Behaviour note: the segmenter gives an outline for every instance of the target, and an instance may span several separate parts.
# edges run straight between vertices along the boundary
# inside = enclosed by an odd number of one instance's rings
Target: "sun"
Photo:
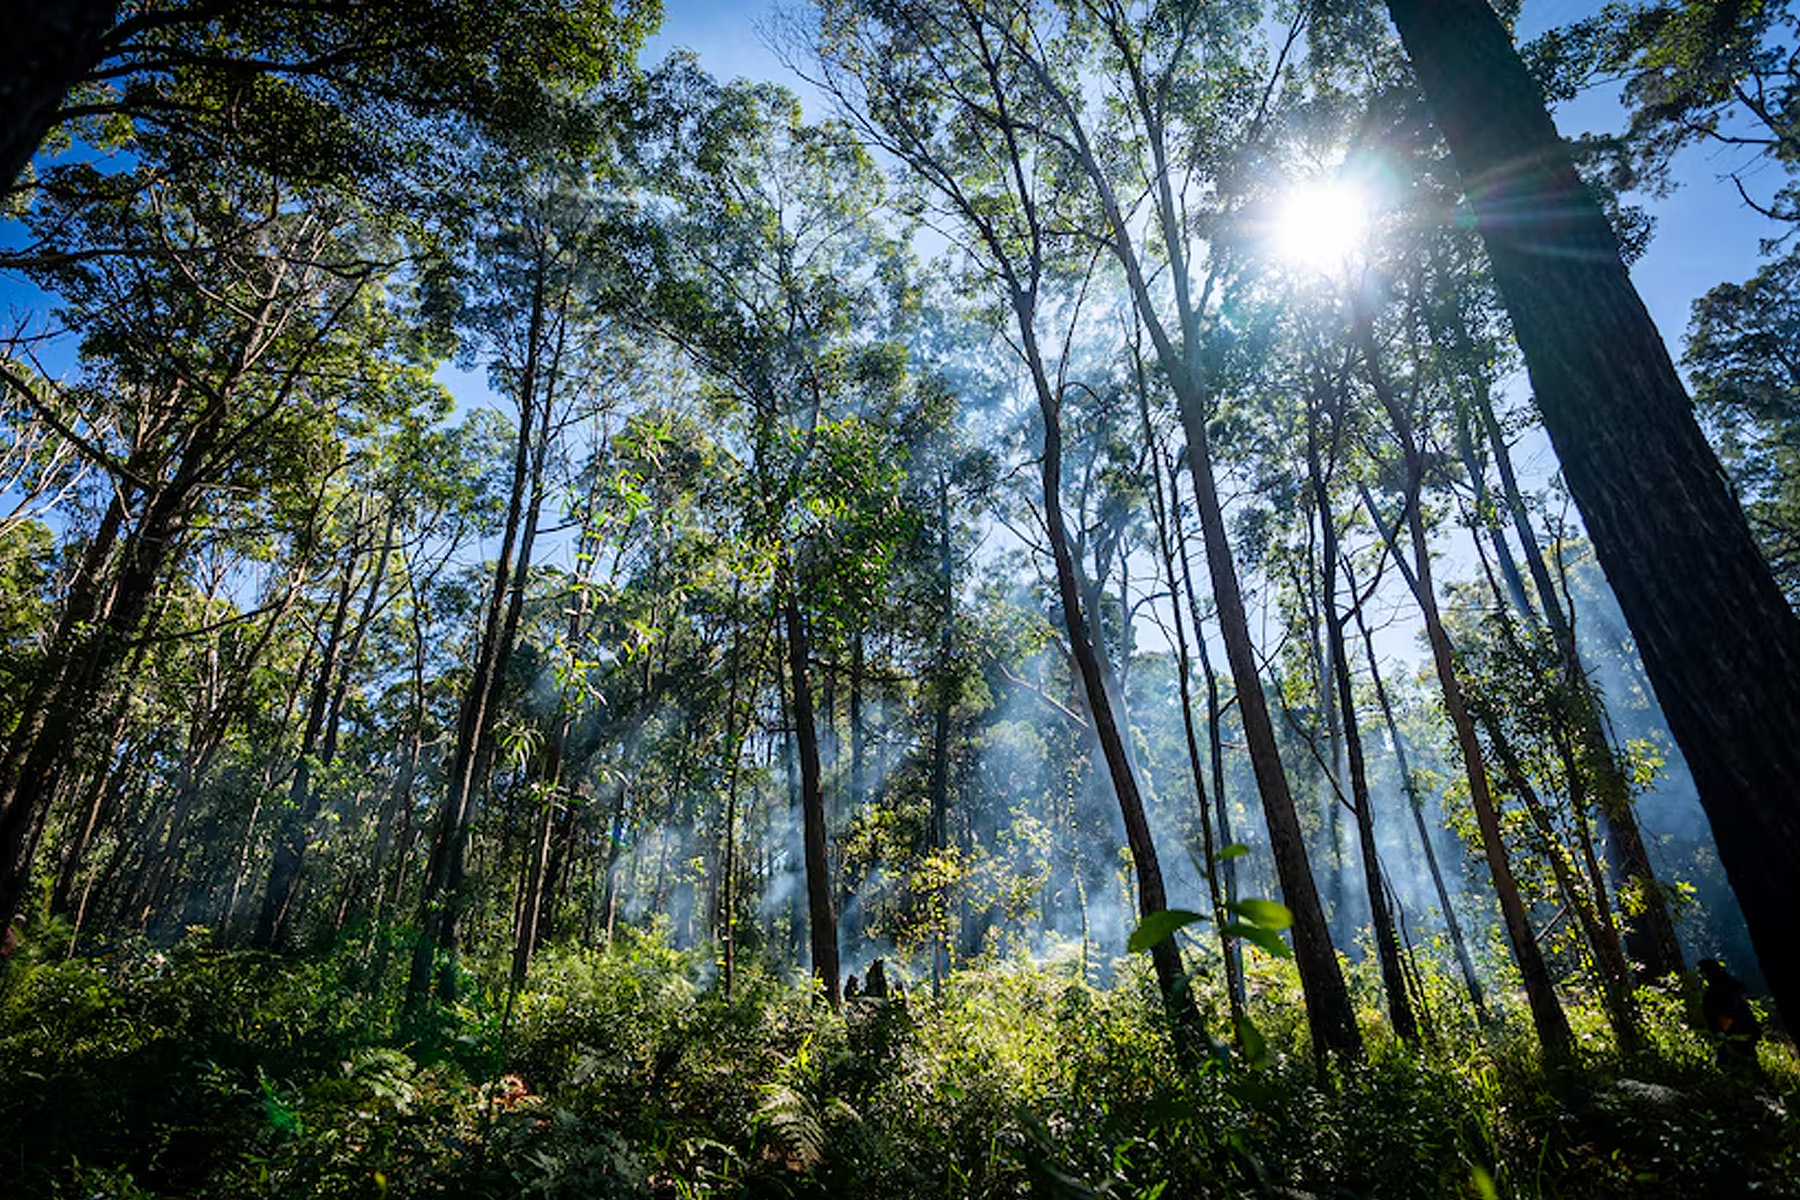
[[[1363,246],[1369,230],[1369,199],[1361,188],[1341,180],[1322,178],[1298,183],[1289,188],[1277,203],[1269,231],[1274,255],[1293,268],[1335,275]]]

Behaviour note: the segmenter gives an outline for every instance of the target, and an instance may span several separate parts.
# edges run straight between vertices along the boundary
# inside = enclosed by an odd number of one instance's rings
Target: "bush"
[[[162,952],[136,944],[91,961],[14,963],[0,986],[0,1115],[9,1197],[583,1197],[684,1200],[706,1197],[1211,1197],[1290,1195],[1378,1197],[1796,1195],[1800,1077],[1785,1047],[1766,1045],[1759,1079],[1722,1076],[1675,994],[1645,993],[1646,1051],[1627,1063],[1602,1045],[1580,1067],[1547,1074],[1514,1024],[1482,1036],[1464,1012],[1439,1013],[1440,1041],[1419,1051],[1377,1040],[1366,1063],[1322,1076],[1307,1049],[1291,966],[1254,960],[1252,1012],[1270,1047],[1269,1066],[1254,1071],[1226,1057],[1179,1056],[1144,962],[1117,963],[1111,988],[1092,988],[1074,966],[1002,960],[949,976],[941,995],[852,1000],[834,1014],[809,990],[757,972],[741,972],[727,998],[702,961],[651,936],[626,936],[608,952],[546,951],[511,1009],[498,989],[408,1029],[356,954],[295,961],[213,950],[198,936]],[[1222,1001],[1202,979],[1199,1000],[1217,1028]]]

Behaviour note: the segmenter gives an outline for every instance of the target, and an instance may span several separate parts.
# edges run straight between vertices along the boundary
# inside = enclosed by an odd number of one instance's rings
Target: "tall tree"
[[[469,900],[464,888],[469,830],[480,789],[492,762],[501,694],[516,645],[559,429],[574,402],[593,381],[605,318],[594,310],[591,297],[604,288],[597,278],[611,260],[602,243],[604,200],[592,169],[581,163],[552,166],[497,157],[486,164],[489,209],[465,260],[458,318],[467,338],[465,352],[471,360],[485,358],[497,389],[513,403],[516,419],[501,540],[483,609],[471,672],[463,691],[452,755],[423,884],[420,937],[415,945],[407,996],[414,1005],[424,1000],[435,969],[440,998],[453,999],[463,920]]]
[[[1093,271],[1092,257],[1072,248],[1065,231],[1080,201],[1062,186],[1052,139],[1044,137],[1045,93],[978,4],[954,13],[936,13],[924,5],[878,6],[828,5],[816,46],[827,87],[870,138],[905,163],[928,202],[955,224],[958,250],[1009,320],[1011,347],[1023,365],[1041,430],[1039,515],[1054,567],[1056,600],[1078,684],[1125,825],[1142,916],[1166,909],[1166,890],[1111,673],[1096,628],[1064,510],[1063,412],[1069,391],[1086,385],[1072,375],[1067,335],[1059,349],[1050,322],[1072,305],[1078,312],[1082,273]],[[1185,1023],[1194,1012],[1175,941],[1166,937],[1152,947],[1153,964],[1169,1010]]]
[[[1800,1011],[1800,946],[1791,935],[1790,882],[1800,874],[1800,624],[1769,569],[1699,427],[1669,354],[1626,272],[1613,232],[1576,169],[1504,27],[1486,0],[1389,0],[1388,7],[1462,178],[1532,379],[1536,402],[1600,561],[1633,634],[1678,746],[1688,762],[1773,994],[1785,1013]]]
[[[60,291],[83,333],[84,374],[71,386],[44,392],[7,369],[0,382],[26,400],[93,464],[109,488],[69,584],[45,665],[34,680],[24,719],[11,731],[0,764],[0,908],[18,905],[58,781],[175,563],[190,546],[209,497],[234,486],[255,494],[292,493],[294,483],[336,469],[335,422],[360,408],[367,414],[411,403],[418,377],[393,370],[393,327],[369,294],[388,267],[379,221],[344,196],[286,189],[261,173],[204,160],[179,144],[144,149],[135,187],[90,204],[64,194],[31,214],[40,241],[58,252],[33,256],[30,267],[45,284]]]
[[[188,137],[212,141],[221,152],[292,180],[346,180],[441,170],[443,156],[419,153],[449,120],[464,120],[486,133],[509,128],[558,106],[552,90],[578,94],[616,77],[662,13],[657,1],[590,4],[566,0],[528,5],[381,0],[371,3],[313,0],[273,6],[250,0],[187,0],[121,9],[115,0],[54,0],[7,5],[13,65],[0,92],[0,190],[7,189],[53,129],[66,137],[114,140],[132,128],[183,129]]]
[[[884,194],[880,174],[867,154],[836,124],[808,125],[793,94],[772,85],[719,84],[679,59],[654,76],[651,106],[637,150],[642,170],[672,204],[645,214],[652,250],[640,292],[626,301],[637,318],[675,342],[697,362],[732,404],[731,424],[744,474],[738,489],[746,577],[768,590],[765,605],[782,631],[795,743],[789,778],[802,814],[807,909],[814,971],[832,1004],[839,1000],[837,912],[830,872],[822,742],[832,716],[830,703],[819,704],[817,650],[848,641],[873,607],[909,519],[892,497],[900,479],[898,450],[881,415],[905,389],[905,357],[892,339],[904,318],[909,285],[904,253],[876,215]]]

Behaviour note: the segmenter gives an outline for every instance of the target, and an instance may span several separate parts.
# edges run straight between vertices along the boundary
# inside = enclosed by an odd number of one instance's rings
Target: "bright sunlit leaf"
[[[1275,958],[1293,958],[1292,949],[1277,931],[1236,920],[1226,923],[1222,930],[1225,935],[1253,943]]]
[[[1263,928],[1276,931],[1287,929],[1292,925],[1293,918],[1291,910],[1281,903],[1272,900],[1256,898],[1245,898],[1227,904],[1227,908],[1238,916]]]
[[[1128,938],[1128,951],[1134,953],[1150,949],[1186,925],[1205,920],[1201,914],[1179,909],[1168,909],[1148,914]]]

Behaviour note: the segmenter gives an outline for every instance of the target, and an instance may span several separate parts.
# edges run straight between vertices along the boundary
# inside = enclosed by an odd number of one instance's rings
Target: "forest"
[[[693,51],[657,47],[659,0],[28,0],[10,3],[0,147],[0,1197],[1287,1198],[1800,1197],[1800,908],[1800,21],[1788,0],[1388,0],[797,0],[756,22],[783,79],[721,78]],[[1683,330],[1658,330],[1629,273],[1700,154],[1766,236],[1754,276],[1714,280]],[[1621,105],[1618,132],[1564,140],[1552,112],[1594,94]]]

